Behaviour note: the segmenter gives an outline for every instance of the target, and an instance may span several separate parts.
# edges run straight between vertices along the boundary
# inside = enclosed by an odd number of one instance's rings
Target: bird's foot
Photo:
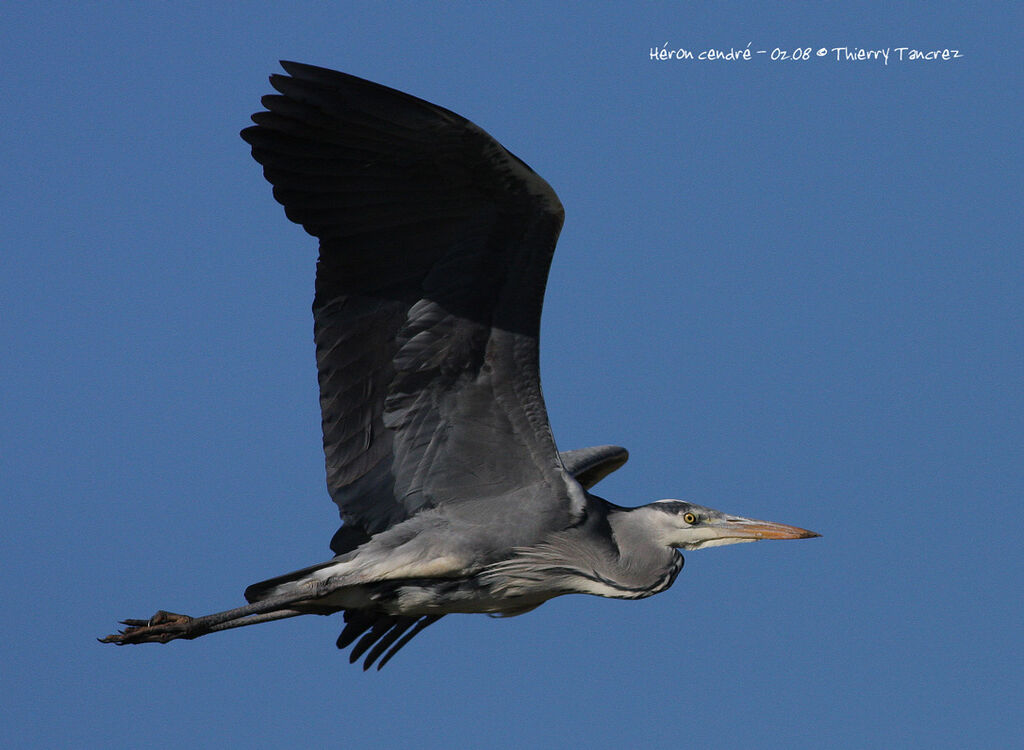
[[[143,643],[164,643],[177,639],[189,639],[197,637],[201,633],[193,632],[192,624],[194,620],[190,616],[168,612],[161,610],[154,614],[149,620],[129,619],[120,622],[128,627],[116,634],[112,634],[98,640],[103,643],[112,643],[120,645]]]

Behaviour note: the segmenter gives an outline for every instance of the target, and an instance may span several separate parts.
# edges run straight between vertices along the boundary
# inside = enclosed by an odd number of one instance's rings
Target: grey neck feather
[[[618,552],[618,557],[613,563],[615,578],[624,589],[645,590],[647,596],[663,591],[671,585],[683,564],[683,557],[678,551],[662,543],[659,539],[658,526],[660,512],[652,510],[646,506],[635,508],[612,508],[607,518]]]
[[[542,544],[523,549],[514,557],[489,567],[481,577],[502,596],[544,599],[567,593],[586,593],[609,597],[630,599],[643,598],[665,590],[671,585],[683,564],[682,555],[657,541],[656,513],[645,507],[628,509],[615,506],[591,495],[588,520],[581,526],[552,535]]]

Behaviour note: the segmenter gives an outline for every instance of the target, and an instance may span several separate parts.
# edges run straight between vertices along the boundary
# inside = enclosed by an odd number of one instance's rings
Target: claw
[[[196,636],[188,631],[193,620],[190,616],[160,610],[148,620],[126,619],[120,622],[128,627],[116,633],[97,640],[103,643],[113,643],[120,645],[143,643],[164,643],[180,638],[188,639]]]

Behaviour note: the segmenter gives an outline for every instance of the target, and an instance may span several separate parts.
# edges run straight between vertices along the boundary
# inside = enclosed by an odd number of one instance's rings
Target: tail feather
[[[249,603],[260,601],[273,597],[300,593],[299,584],[313,573],[335,564],[336,560],[330,560],[253,584],[245,589],[244,596]]]
[[[295,608],[310,614],[330,614],[343,609],[346,624],[337,641],[338,648],[343,649],[355,644],[350,654],[350,662],[355,662],[366,653],[362,669],[367,670],[376,663],[377,670],[381,668],[414,637],[427,627],[440,619],[443,615],[392,615],[373,608],[345,608],[334,605],[319,605],[315,599],[295,602]],[[303,590],[303,584],[319,571],[337,564],[337,558],[253,584],[246,588],[244,594],[247,601],[253,603],[276,597],[291,596],[301,597],[309,592]]]

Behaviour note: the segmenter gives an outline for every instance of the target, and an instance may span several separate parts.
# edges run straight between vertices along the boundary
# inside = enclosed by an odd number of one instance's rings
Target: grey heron
[[[451,111],[381,85],[323,68],[283,61],[286,73],[270,76],[276,94],[265,96],[251,126],[241,132],[288,217],[319,240],[313,314],[328,489],[343,522],[331,541],[332,559],[247,587],[244,606],[196,618],[161,611],[147,620],[125,620],[126,629],[100,640],[121,645],[195,638],[216,631],[299,615],[345,613],[338,648],[355,644],[350,660],[381,667],[416,634],[448,613],[522,614],[559,595],[578,593],[625,599],[645,598],[669,588],[684,564],[680,551],[766,539],[792,539],[819,536],[804,529],[735,516],[680,500],[662,500],[638,507],[620,507],[589,492],[596,482],[627,461],[626,450],[612,445],[558,453],[541,394],[538,362],[541,307],[549,266],[564,216],[559,199],[547,183],[482,129]]]

